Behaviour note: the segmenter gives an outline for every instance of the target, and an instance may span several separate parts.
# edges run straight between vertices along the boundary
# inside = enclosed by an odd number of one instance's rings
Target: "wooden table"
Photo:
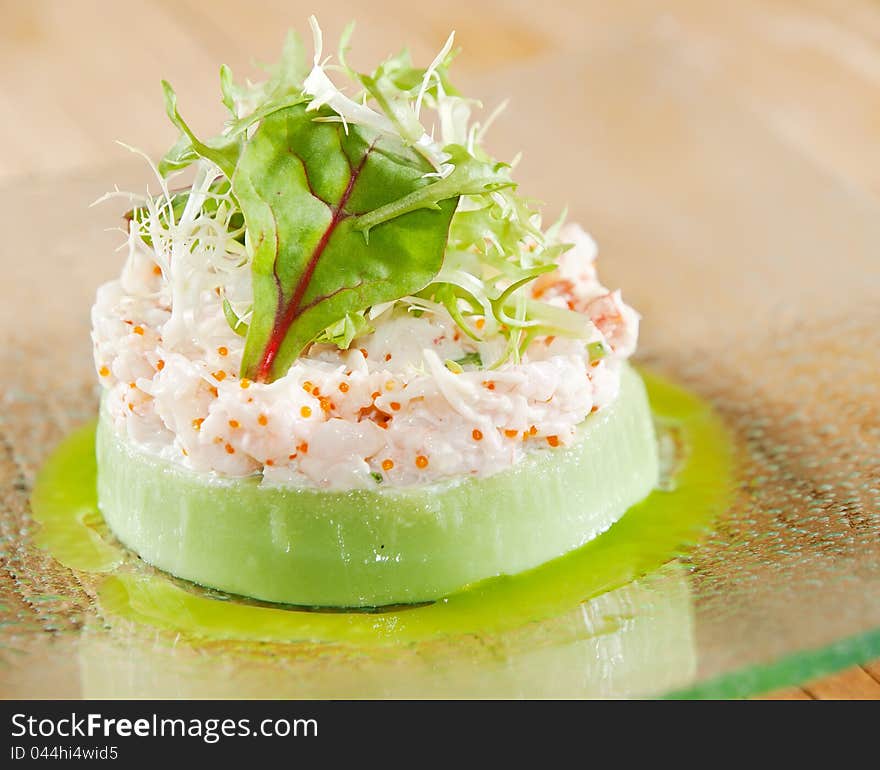
[[[498,152],[511,154],[522,146],[529,150],[519,175],[528,188],[552,202],[553,192],[541,170],[552,167],[554,147],[528,145],[529,134],[561,120],[576,127],[579,115],[593,107],[595,94],[570,93],[566,115],[535,115],[517,83],[528,81],[531,88],[555,88],[554,73],[582,62],[583,51],[601,52],[630,45],[635,69],[642,45],[670,47],[693,79],[711,80],[718,103],[734,111],[757,138],[770,137],[792,149],[800,162],[860,190],[873,205],[880,190],[880,145],[876,135],[880,110],[880,6],[868,0],[769,0],[652,2],[648,0],[542,2],[472,2],[414,3],[410,0],[383,0],[367,3],[338,0],[321,15],[327,39],[332,41],[351,17],[360,21],[353,61],[368,64],[397,47],[404,32],[416,60],[429,60],[453,26],[465,52],[457,69],[461,83],[492,101],[512,89],[517,95],[505,128],[497,128]],[[121,138],[155,156],[174,141],[175,133],[164,116],[158,82],[163,76],[173,81],[188,119],[196,128],[211,132],[223,117],[216,77],[219,62],[227,62],[237,74],[254,74],[251,57],[274,58],[287,27],[303,29],[312,4],[295,0],[153,0],[0,0],[0,109],[5,118],[0,124],[0,185],[31,175],[65,175],[87,167],[110,164],[124,152],[112,142]],[[791,699],[880,698],[880,661],[770,696]],[[636,76],[625,69],[601,74],[601,89],[612,90],[616,79]],[[639,162],[638,147],[633,147],[631,165],[618,166],[626,171]]]

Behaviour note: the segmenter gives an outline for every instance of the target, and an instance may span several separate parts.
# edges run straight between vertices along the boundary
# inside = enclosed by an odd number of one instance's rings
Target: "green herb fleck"
[[[463,366],[472,365],[482,369],[483,364],[481,356],[479,352],[470,352],[459,358],[455,359],[455,363],[463,367]]]
[[[608,350],[602,341],[596,341],[587,344],[587,349],[590,361],[596,361],[608,356]]]

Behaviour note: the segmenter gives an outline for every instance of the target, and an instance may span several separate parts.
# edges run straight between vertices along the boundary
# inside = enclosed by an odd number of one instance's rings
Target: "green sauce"
[[[260,604],[237,598],[223,598],[147,569],[105,534],[97,507],[93,424],[76,431],[57,448],[40,473],[31,501],[34,519],[42,526],[36,540],[64,565],[84,572],[111,573],[98,583],[98,603],[108,622],[116,617],[201,638],[272,642],[305,641],[333,643],[384,644],[476,633],[495,633],[560,615],[584,601],[624,585],[652,571],[684,552],[707,531],[715,517],[726,508],[731,494],[732,452],[729,438],[718,416],[700,398],[650,373],[642,372],[661,434],[678,445],[672,479],[629,510],[610,530],[576,551],[520,575],[493,578],[432,604],[366,612],[318,611]]]
[[[41,468],[30,500],[33,517],[40,526],[35,538],[37,545],[46,549],[64,566],[87,572],[107,572],[121,564],[125,555],[121,549],[104,539],[102,518],[97,506],[95,440],[95,423],[91,423],[72,433],[59,445]]]

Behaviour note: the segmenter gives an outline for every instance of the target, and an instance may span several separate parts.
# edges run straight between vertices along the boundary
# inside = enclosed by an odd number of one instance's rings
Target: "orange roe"
[[[381,465],[382,469],[387,472],[394,468],[394,462],[390,459],[384,459]]]
[[[390,405],[391,409],[395,411],[399,411],[401,408],[401,404],[398,402],[391,402]]]
[[[304,390],[309,393],[311,393],[314,387],[314,385],[309,381],[305,381],[302,386],[303,390]]]
[[[264,465],[269,466],[274,466],[274,461],[271,459],[267,459],[264,464]]]
[[[304,454],[308,452],[308,450],[309,446],[307,442],[302,442],[297,448],[300,452],[304,453]]]
[[[225,444],[225,449],[228,454],[233,454],[235,453],[235,449],[228,443]]]
[[[164,368],[165,364],[164,360],[160,359],[156,362],[156,369],[161,372]]]
[[[418,455],[415,460],[416,466],[420,469],[425,469],[428,465],[428,458],[423,455]]]
[[[251,381],[247,378],[242,378],[240,382],[240,386],[241,388],[246,389],[251,385]]]
[[[308,418],[311,416],[312,412],[311,408],[308,406],[301,406],[300,413],[303,418]]]
[[[224,357],[228,355],[228,348],[225,346],[221,346],[217,348],[217,352],[220,356]]]
[[[142,326],[137,325],[133,327],[132,332],[134,333],[142,336],[144,334],[144,330]]]
[[[505,428],[504,433],[507,437],[512,438],[516,437],[518,434],[518,430],[506,429]]]
[[[203,418],[197,418],[192,421],[192,427],[196,430],[200,430],[200,428],[204,420]]]
[[[157,264],[153,266],[153,274],[157,276],[161,276],[162,275],[162,271],[161,267]]]
[[[482,432],[478,429],[474,429],[472,432],[472,436],[475,441],[479,441],[482,440],[483,436]]]
[[[547,443],[552,447],[558,447],[560,442],[556,435],[546,436]]]
[[[239,427],[239,422],[236,420],[232,419],[228,421],[229,427],[235,429]]]
[[[216,380],[221,381],[225,380],[226,376],[227,376],[225,371],[220,370],[218,371],[213,373],[213,375],[212,375]]]
[[[101,377],[105,377],[109,376],[110,372],[109,368],[106,366],[102,366],[99,370],[99,374]]]
[[[259,425],[264,426],[266,426],[268,422],[268,417],[264,414],[259,414],[257,422],[258,420]]]
[[[348,383],[344,382],[340,382],[338,388],[341,392],[345,393],[349,391],[349,387]]]
[[[369,358],[368,357],[368,353],[365,348],[361,348],[359,349],[365,359]]]

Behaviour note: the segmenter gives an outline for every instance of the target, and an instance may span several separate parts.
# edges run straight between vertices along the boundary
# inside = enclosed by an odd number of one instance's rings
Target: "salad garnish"
[[[345,350],[372,329],[371,320],[398,306],[414,314],[446,310],[464,335],[478,341],[501,334],[504,353],[494,362],[472,356],[451,365],[494,369],[510,359],[517,362],[536,336],[555,335],[587,340],[595,335],[589,316],[535,298],[529,284],[556,267],[556,259],[568,248],[555,237],[561,221],[544,230],[536,203],[519,195],[511,174],[514,164],[500,162],[487,152],[482,142],[494,112],[482,125],[470,117],[478,102],[461,96],[448,79],[454,54],[452,34],[429,67],[416,68],[405,51],[388,59],[369,75],[353,70],[345,57],[353,27],[343,33],[336,65],[323,58],[323,37],[313,16],[314,56],[309,68],[299,39],[289,35],[281,60],[264,84],[236,83],[228,66],[220,69],[221,92],[231,116],[220,136],[200,140],[181,115],[173,87],[163,81],[167,113],[181,135],[158,166],[163,191],[129,213],[129,225],[153,250],[168,278],[172,294],[172,318],[183,324],[199,290],[198,272],[208,270],[219,285],[225,317],[233,331],[246,338],[240,377],[268,383],[282,377],[298,357],[314,342],[331,343]],[[195,178],[185,192],[173,192],[170,181],[190,166]],[[171,267],[197,250],[209,258],[184,270]],[[351,97],[334,80],[345,81]]]

